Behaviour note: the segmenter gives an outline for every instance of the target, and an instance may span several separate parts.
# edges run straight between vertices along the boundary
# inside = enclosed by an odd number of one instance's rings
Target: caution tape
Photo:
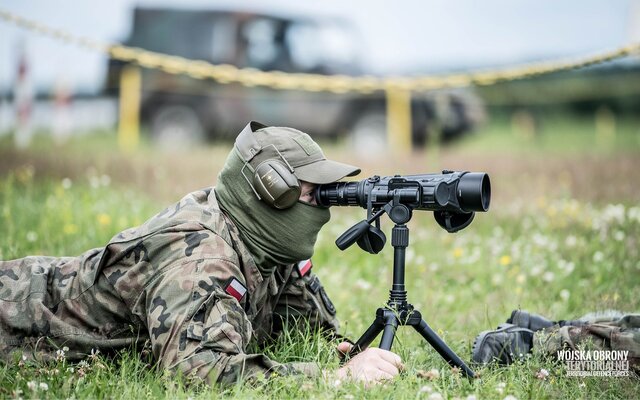
[[[239,68],[233,65],[217,64],[154,52],[139,48],[101,42],[69,33],[0,9],[0,18],[28,30],[85,48],[107,54],[114,59],[135,64],[147,68],[161,70],[171,74],[184,74],[196,79],[211,79],[224,84],[236,83],[246,86],[260,86],[283,90],[295,90],[338,93],[353,92],[368,93],[385,90],[427,91],[437,89],[471,86],[484,86],[557,72],[572,70],[603,63],[640,53],[640,43],[634,43],[612,50],[590,56],[567,60],[557,60],[530,64],[491,71],[483,71],[464,74],[399,77],[328,75],[265,71],[249,68]]]

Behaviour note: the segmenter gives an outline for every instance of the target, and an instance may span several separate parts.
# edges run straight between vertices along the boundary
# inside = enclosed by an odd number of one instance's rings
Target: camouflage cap
[[[259,154],[260,151],[273,145],[294,170],[295,176],[300,180],[316,184],[324,184],[337,181],[347,176],[353,176],[360,173],[360,169],[354,166],[330,160],[326,158],[320,147],[308,134],[292,128],[284,127],[270,127],[254,122],[250,122],[236,139],[236,147],[243,159],[247,162],[255,157],[261,161],[262,158],[273,158],[274,154],[270,151],[267,155]]]

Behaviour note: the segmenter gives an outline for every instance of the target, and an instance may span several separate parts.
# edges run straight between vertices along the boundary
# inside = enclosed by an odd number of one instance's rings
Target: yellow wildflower
[[[462,257],[463,253],[463,248],[458,247],[453,250],[453,254],[454,258],[458,258]]]
[[[74,234],[78,232],[78,226],[72,223],[67,223],[69,224],[65,224],[63,228],[63,232],[68,235],[70,235]]]
[[[97,215],[97,220],[100,226],[106,226],[110,225],[112,221],[111,217],[108,214],[102,213]]]
[[[511,261],[511,257],[508,255],[503,255],[500,259],[499,261],[500,265],[505,266],[510,265],[512,260]]]

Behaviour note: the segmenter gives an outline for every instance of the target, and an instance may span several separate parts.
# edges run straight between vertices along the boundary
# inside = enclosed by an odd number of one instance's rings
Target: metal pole
[[[139,66],[128,65],[123,68],[120,79],[120,109],[118,132],[118,142],[121,150],[128,151],[132,151],[136,149],[139,143],[139,118],[141,90],[141,74]]]
[[[412,132],[411,103],[411,90],[393,87],[386,88],[387,118],[387,141],[390,147],[394,152],[403,153],[409,152],[412,147],[412,142],[411,138]]]

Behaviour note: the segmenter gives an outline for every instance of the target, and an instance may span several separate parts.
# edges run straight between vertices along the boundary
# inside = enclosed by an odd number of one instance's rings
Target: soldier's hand
[[[348,379],[363,382],[367,385],[378,383],[394,378],[404,367],[399,356],[392,352],[377,348],[368,348],[363,351],[352,358],[341,368],[337,372],[337,379]],[[348,354],[352,347],[350,343],[345,342],[338,344],[338,351],[343,354]]]

